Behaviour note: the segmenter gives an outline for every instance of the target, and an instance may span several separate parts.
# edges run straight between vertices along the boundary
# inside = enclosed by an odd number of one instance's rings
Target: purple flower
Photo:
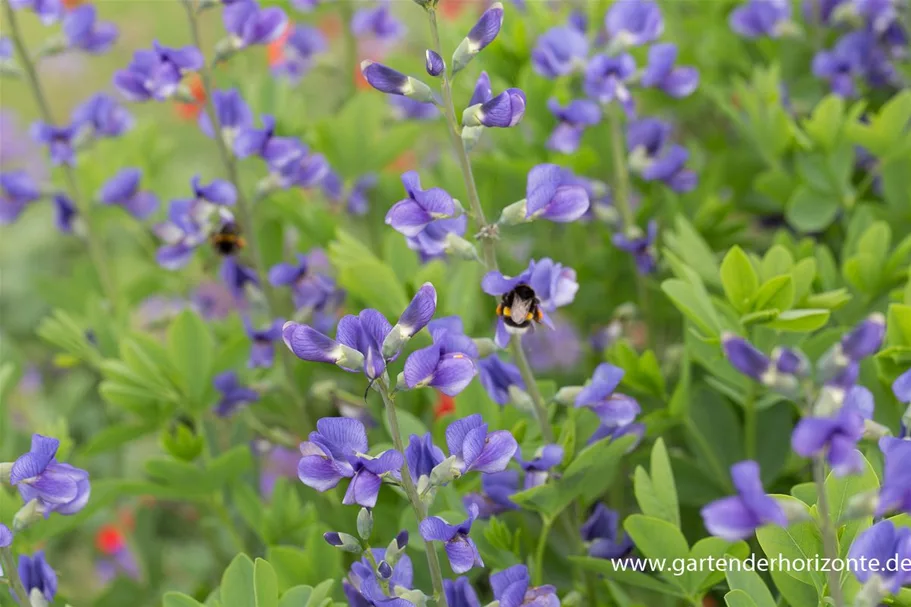
[[[488,101],[493,97],[490,79],[486,71],[482,71],[477,79],[476,84],[471,97],[468,103],[468,108],[477,104],[482,104]]]
[[[67,40],[68,45],[94,54],[104,53],[111,47],[118,37],[118,30],[112,22],[98,22],[96,6],[89,4],[83,4],[68,12],[63,20],[63,32]]]
[[[657,234],[657,223],[653,220],[648,223],[647,231],[644,235],[635,225],[627,234],[615,233],[612,238],[614,246],[633,255],[639,274],[648,274],[654,272],[657,266],[656,255],[654,244]]]
[[[411,354],[406,361],[404,369],[405,382],[409,389],[430,386],[449,396],[454,396],[460,393],[471,381],[477,373],[477,369],[469,356],[462,352],[445,353],[442,347],[435,344],[419,350]]]
[[[634,545],[630,537],[625,532],[619,533],[619,514],[600,502],[595,505],[590,516],[581,527],[580,532],[584,541],[589,542],[588,554],[593,557],[605,559],[613,559],[625,557],[632,551]]]
[[[911,573],[901,565],[911,560],[911,529],[904,527],[898,527],[890,520],[882,520],[861,533],[854,541],[848,553],[848,558],[861,565],[852,571],[861,583],[866,583],[875,577],[879,579],[885,588],[891,594],[897,593],[904,586],[911,584]],[[879,566],[870,565],[875,559]]]
[[[241,407],[259,401],[259,393],[251,388],[241,385],[237,374],[232,371],[226,371],[216,376],[213,381],[213,385],[220,394],[220,398],[213,410],[220,417],[224,418],[232,415]]]
[[[373,7],[362,8],[357,10],[351,18],[351,32],[358,37],[372,37],[390,43],[397,41],[405,34],[406,28],[391,12],[388,2],[382,2]]]
[[[482,15],[453,53],[452,62],[452,71],[454,75],[467,65],[478,53],[495,40],[502,26],[504,15],[503,5],[495,1]]]
[[[464,577],[459,577],[454,580],[443,580],[444,591],[446,598],[446,602],[449,607],[481,607],[481,604],[468,578]]]
[[[429,323],[435,313],[437,304],[437,292],[431,283],[424,283],[419,289],[409,304],[400,316],[382,344],[382,350],[384,357],[391,357],[399,353],[402,346]]]
[[[483,562],[475,544],[469,535],[473,522],[478,518],[478,509],[475,505],[468,508],[469,518],[456,525],[452,525],[440,517],[429,517],[420,522],[419,527],[422,538],[426,541],[442,541],[453,572],[457,574],[465,573],[475,566],[483,567]]]
[[[277,39],[283,31],[287,23],[287,17],[283,10],[277,7],[260,8],[256,1],[252,0],[235,2],[225,7],[223,13],[223,22],[226,30],[232,37],[234,48],[238,49],[253,45],[270,43]]]
[[[300,143],[292,138],[275,136],[275,119],[270,115],[261,115],[262,129],[254,129],[248,122],[247,127],[239,130],[234,141],[234,154],[240,158],[257,155],[267,162],[271,169],[283,167],[307,152],[302,150]],[[206,123],[209,129],[211,130],[211,123]]]
[[[234,255],[228,255],[224,257],[219,273],[221,279],[228,288],[235,300],[242,301],[245,297],[247,285],[259,286],[259,280],[255,270],[240,263]]]
[[[13,540],[13,534],[11,530],[4,524],[0,523],[0,548],[7,548],[12,544]]]
[[[339,301],[341,293],[338,289],[334,280],[325,273],[329,270],[328,260],[322,250],[316,248],[307,254],[296,253],[297,263],[280,263],[270,268],[268,276],[270,284],[277,287],[284,286],[291,287],[294,303],[297,308],[308,308],[318,312],[322,312],[335,306]]]
[[[63,6],[60,0],[9,0],[10,6],[16,10],[28,9],[36,13],[44,25],[49,25],[57,21],[64,13]]]
[[[417,482],[420,478],[425,476],[429,477],[433,469],[438,465],[444,461],[445,457],[441,449],[433,444],[432,435],[428,432],[422,437],[412,434],[409,438],[409,443],[405,450],[405,457],[411,476]]]
[[[104,93],[97,93],[75,109],[72,116],[74,124],[89,124],[93,130],[94,137],[117,137],[129,130],[133,125],[134,121],[129,112],[112,97]]]
[[[444,352],[461,352],[473,359],[478,358],[478,349],[473,339],[465,335],[462,320],[457,316],[450,316],[436,319],[429,322],[427,327],[434,344],[438,344]]]
[[[440,112],[438,108],[435,104],[421,101],[408,97],[393,95],[389,95],[388,101],[396,118],[400,120],[435,120],[440,116]]]
[[[375,188],[378,181],[377,176],[371,172],[358,178],[351,187],[347,195],[347,208],[348,212],[354,215],[365,215],[369,209],[369,200],[368,193]],[[402,100],[407,98],[394,97],[390,98]],[[437,112],[435,105],[433,110]]]
[[[77,209],[71,199],[63,193],[55,193],[52,197],[55,213],[55,225],[61,232],[70,233],[73,231],[73,225],[78,213]]]
[[[517,367],[510,363],[505,362],[495,354],[478,362],[481,383],[492,400],[500,405],[504,405],[510,401],[509,387],[514,385],[523,390],[525,389],[525,384]]]
[[[670,43],[663,43],[650,46],[648,56],[648,63],[642,75],[640,82],[643,86],[659,88],[671,97],[680,98],[690,95],[698,85],[699,75],[696,68],[688,66],[674,68],[678,53],[677,45]]]
[[[481,287],[488,295],[501,296],[513,290],[519,285],[527,285],[533,290],[539,302],[539,307],[544,313],[542,322],[552,328],[552,322],[547,313],[552,313],[558,308],[572,303],[579,288],[574,269],[564,267],[549,258],[543,258],[537,261],[531,259],[528,266],[522,273],[514,277],[508,277],[497,271],[488,272],[482,279]],[[504,347],[508,344],[509,330],[501,316],[498,320],[496,339],[497,345]]]
[[[629,116],[634,114],[634,102],[626,83],[635,74],[636,66],[633,57],[626,52],[617,56],[597,55],[590,60],[585,69],[584,86],[585,93],[592,99],[602,104],[610,103],[615,100],[619,102]],[[621,6],[627,2],[620,2],[613,6]]]
[[[424,83],[419,80],[405,75],[393,69],[381,64],[368,60],[361,63],[361,70],[364,77],[371,86],[381,92],[396,95],[402,95],[426,102],[434,101],[431,89]]]
[[[695,188],[697,179],[695,173],[683,167],[689,156],[689,152],[681,146],[669,143],[671,125],[652,117],[630,122],[627,129],[627,147],[630,153],[630,164],[645,181],[661,181],[677,192],[688,192]]]
[[[399,598],[390,598],[384,593],[371,563],[367,557],[363,557],[360,561],[353,563],[347,580],[342,582],[344,592],[350,605],[357,607],[409,607],[412,602]],[[409,556],[402,552],[386,581],[388,582],[390,594],[394,596],[396,589],[408,590],[412,588],[413,582],[413,566]],[[385,563],[386,549],[372,549],[373,557],[377,563]],[[396,540],[400,549],[404,549],[405,545],[399,542],[398,536]],[[407,532],[401,532],[404,536],[404,541],[407,542]]]
[[[299,81],[312,68],[314,55],[327,51],[327,42],[320,30],[303,24],[295,24],[282,47],[282,56],[272,67],[274,73],[287,78],[293,82]]]
[[[637,401],[631,397],[623,394],[614,393],[624,375],[624,370],[608,363],[602,363],[596,367],[591,381],[577,394],[573,406],[589,408],[598,415],[603,426],[615,428],[626,427],[633,423],[641,410]]]
[[[564,450],[562,446],[554,444],[549,444],[542,447],[537,450],[533,459],[529,460],[524,460],[521,456],[521,451],[518,449],[514,457],[520,466],[525,472],[524,488],[528,489],[545,484],[550,475],[548,471],[552,468],[561,464],[564,454]]]
[[[32,592],[36,589],[48,602],[53,601],[57,591],[57,575],[51,566],[46,562],[44,552],[39,550],[31,557],[24,555],[19,555],[18,570],[19,577],[26,592],[31,596]]]
[[[294,354],[303,360],[332,363],[350,372],[357,372],[361,366],[368,378],[373,379],[380,376],[385,370],[386,363],[381,352],[382,344],[393,328],[381,313],[372,309],[365,309],[358,316],[348,315],[339,320],[336,340],[331,339],[309,326],[291,322],[286,323],[283,329],[283,338],[285,343]]]
[[[152,100],[163,101],[173,96],[177,91],[184,73],[200,69],[204,64],[204,57],[198,49],[191,46],[175,49],[162,46],[156,40],[152,50],[141,50],[134,52],[132,60],[126,69],[115,72],[114,84],[127,99],[138,102]]]
[[[729,18],[729,25],[734,32],[746,38],[751,39],[762,37],[777,37],[781,35],[784,24],[790,21],[791,13],[789,0],[749,0],[746,4],[740,6],[733,11]]]
[[[9,62],[14,58],[14,46],[11,39],[4,36],[0,36],[0,66]]]
[[[509,498],[520,490],[519,472],[515,470],[505,470],[500,472],[481,475],[481,493],[466,494],[463,499],[466,509],[473,504],[479,509],[478,518],[484,519],[518,508]]]
[[[275,485],[279,478],[286,478],[293,479],[297,478],[297,469],[300,458],[299,451],[280,446],[265,444],[265,450],[257,448],[256,453],[262,455],[262,461],[260,469],[260,477],[259,488],[260,494],[264,499],[269,500],[273,493]]]
[[[793,450],[798,454],[807,457],[825,456],[834,473],[838,476],[863,472],[864,460],[856,446],[864,433],[865,419],[872,415],[873,401],[872,394],[865,388],[856,385],[846,395],[844,404],[834,417],[806,417],[800,420],[794,429],[791,442]]]
[[[759,475],[759,466],[755,461],[747,460],[731,466],[732,479],[738,495],[722,498],[707,505],[701,510],[706,529],[713,535],[731,541],[745,539],[752,535],[756,529],[766,524],[773,524],[784,527],[788,522],[784,509],[772,498],[765,494]]]
[[[255,329],[251,324],[248,317],[244,316],[244,322],[246,331],[252,342],[251,347],[250,355],[248,359],[248,368],[254,368],[259,367],[268,368],[272,367],[274,360],[274,342],[282,338],[282,328],[284,324],[284,319],[277,319],[264,329]]]
[[[510,432],[504,430],[500,431],[488,432],[488,426],[479,414],[474,414],[451,423],[446,430],[446,441],[451,455],[457,458],[455,466],[463,475],[473,470],[485,473],[501,472],[505,469],[518,448],[517,442]]]
[[[552,98],[548,102],[547,107],[559,122],[546,143],[548,149],[567,154],[571,154],[577,150],[586,127],[596,125],[601,121],[602,115],[600,107],[594,102],[589,100],[573,100],[565,107],[561,106],[557,100]]]
[[[72,144],[78,130],[78,124],[72,124],[58,127],[37,120],[31,127],[31,136],[34,141],[47,146],[49,152],[52,165],[57,166],[64,165],[73,167],[75,160],[75,152]]]
[[[876,353],[881,347],[885,334],[885,317],[881,314],[875,313],[862,321],[850,332],[844,335],[840,343],[840,350],[842,354],[852,361],[857,362]]]
[[[157,196],[149,191],[140,191],[141,170],[134,168],[124,168],[113,177],[107,181],[96,196],[102,204],[119,206],[138,219],[144,219],[154,213],[159,203]]]
[[[590,202],[587,190],[579,182],[578,178],[565,168],[552,164],[544,164],[536,166],[530,170],[527,177],[525,219],[530,220],[538,218],[560,223],[572,222],[582,217],[589,210]]]
[[[654,41],[663,33],[664,25],[660,10],[656,3],[649,0],[620,0],[612,5],[605,18],[605,26],[610,37],[611,41],[623,46],[640,46]]]
[[[576,368],[583,354],[582,344],[575,328],[571,323],[561,317],[555,317],[553,321],[554,327],[552,331],[531,331],[522,335],[522,344],[533,370],[539,372],[544,372],[560,370],[569,371]]]
[[[100,581],[105,584],[110,582],[120,575],[125,575],[135,580],[140,580],[141,576],[138,563],[134,554],[130,547],[124,544],[111,553],[109,558],[99,559],[96,563],[95,567]]]
[[[750,342],[731,333],[725,333],[722,337],[722,343],[725,355],[731,364],[740,372],[766,385],[775,385],[774,379],[777,374],[796,375],[805,373],[806,362],[803,356],[792,350],[785,348],[777,349],[775,353],[775,364],[764,354],[753,346]]]
[[[0,174],[0,225],[14,222],[29,204],[39,200],[42,195],[38,185],[29,174],[24,171],[13,171]]]
[[[416,171],[408,171],[401,176],[408,198],[398,202],[391,207],[386,216],[385,222],[403,235],[412,238],[416,237],[422,232],[435,220],[452,218],[456,211],[456,206],[454,200],[446,191],[440,188],[433,188],[426,190],[421,189],[419,177]]]
[[[584,67],[589,47],[587,39],[583,31],[571,26],[567,25],[551,28],[539,37],[535,47],[531,53],[532,66],[536,73],[546,78],[555,79],[572,73]]]
[[[911,368],[899,376],[892,384],[892,389],[895,396],[901,403],[911,403]]]
[[[490,128],[508,128],[514,126],[520,122],[524,115],[527,101],[525,94],[521,89],[511,88],[479,105],[470,107],[463,113],[462,122],[464,126],[484,126]]]
[[[59,446],[59,440],[33,433],[30,451],[17,459],[13,464],[10,475],[10,483],[18,488],[21,496],[25,503],[36,500],[40,512],[47,518],[52,511],[65,515],[75,514],[84,508],[88,501],[90,494],[89,474],[68,464],[58,463],[55,457]]]
[[[230,148],[234,149],[234,144],[239,134],[252,127],[253,121],[252,111],[243,99],[237,89],[230,89],[225,91],[214,90],[212,100],[215,107],[218,124],[222,136]],[[207,136],[214,137],[214,129],[207,112],[200,113],[198,122],[201,129]]]
[[[368,447],[366,432],[363,424],[355,419],[340,418],[323,418],[317,421],[317,431],[310,433],[308,441],[301,443],[300,448],[302,455],[298,468],[298,476],[304,484],[321,492],[334,488],[342,478],[352,478],[342,502],[346,505],[357,504],[370,508],[375,506],[384,474],[398,471],[404,462],[402,454],[394,450],[387,450],[374,458],[367,455]]]
[[[445,69],[445,63],[441,56],[430,48],[425,51],[425,68],[428,74],[435,77],[443,73]]]
[[[911,457],[911,440],[902,439],[891,437],[883,437],[878,444],[883,453],[885,461],[882,478],[882,486],[876,511],[876,516],[881,516],[896,510],[911,513],[911,469],[908,465]]]
[[[492,587],[495,599],[499,602],[500,607],[560,607],[560,601],[556,594],[556,589],[550,585],[535,587],[531,586],[531,579],[527,566],[519,564],[508,568],[490,576],[490,583]]]

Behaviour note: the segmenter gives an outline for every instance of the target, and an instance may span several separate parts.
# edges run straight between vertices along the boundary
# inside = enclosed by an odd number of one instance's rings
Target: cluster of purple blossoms
[[[217,375],[212,382],[219,394],[219,400],[213,408],[214,413],[220,417],[231,417],[240,407],[259,401],[259,392],[241,384],[237,372],[227,371]]]
[[[204,66],[205,59],[199,49],[189,46],[178,48],[165,47],[155,41],[151,50],[142,49],[134,52],[132,61],[126,68],[115,73],[114,78],[114,85],[126,99],[136,102],[143,102],[151,100],[162,101],[169,99],[178,93],[184,75],[198,70]]]
[[[286,78],[292,82],[299,82],[302,77],[310,71],[314,62],[314,56],[327,50],[328,44],[324,36],[318,29],[302,24],[295,24],[290,26],[290,30],[281,48],[280,57],[271,64],[272,71],[275,75]]]
[[[735,33],[748,39],[754,39],[764,37],[771,37],[775,38],[795,32],[795,25],[791,20],[791,3],[786,0],[749,0],[732,11],[729,17],[729,25]]]
[[[524,474],[524,480],[520,479],[519,471],[506,469],[486,474],[482,477],[480,493],[471,493],[464,496],[462,501],[467,509],[474,507],[478,509],[478,518],[483,519],[518,508],[511,500],[511,496],[519,491],[543,485],[553,476],[552,469],[560,465],[564,456],[564,448],[555,444],[548,444],[538,449],[531,460],[522,459],[521,452],[518,448],[512,457]]]
[[[57,592],[58,581],[56,572],[47,562],[43,551],[38,551],[32,556],[20,555],[17,569],[20,580],[29,597],[30,604],[40,604],[32,599],[36,594],[49,602],[53,601]]]
[[[413,566],[410,558],[404,552],[408,539],[408,533],[403,531],[393,540],[400,552],[393,566],[387,560],[389,550],[383,549],[372,549],[373,560],[378,563],[383,572],[373,570],[370,560],[366,556],[352,564],[348,578],[342,582],[343,590],[350,606],[369,607],[379,605],[386,607],[407,607],[413,603],[403,598],[395,598],[398,592],[411,590],[413,585]],[[382,580],[388,588],[390,596],[384,592],[379,576],[383,576]]]
[[[290,287],[293,301],[296,308],[309,310],[311,315],[311,324],[317,331],[325,333],[335,327],[336,313],[345,298],[345,292],[338,287],[335,280],[329,275],[331,267],[325,253],[319,249],[315,249],[306,254],[296,253],[296,263],[280,263],[270,268],[268,275],[269,283],[276,287]]]
[[[635,448],[645,431],[645,426],[635,421],[642,409],[634,398],[616,391],[625,373],[623,369],[603,362],[596,368],[591,381],[580,389],[569,389],[570,394],[574,393],[573,406],[591,409],[599,418],[601,424],[589,440],[590,443],[607,438],[614,439],[629,435],[637,437],[630,449]]]
[[[556,587],[549,585],[536,587],[531,585],[531,578],[528,569],[525,565],[515,565],[490,576],[490,582],[496,600],[501,607],[560,607],[560,601],[556,594]]]
[[[10,468],[10,483],[18,488],[20,495],[26,504],[26,509],[33,508],[33,514],[47,518],[53,512],[68,515],[75,514],[84,508],[88,501],[90,494],[89,476],[87,472],[56,460],[56,456],[60,442],[56,439],[34,434],[32,440],[30,451],[17,459]],[[26,527],[31,521],[26,520],[20,523]]]
[[[387,44],[393,44],[402,38],[407,31],[405,25],[392,14],[389,0],[380,0],[375,6],[360,8],[352,15],[350,26],[351,32],[360,39],[369,37]]]
[[[530,260],[528,267],[515,277],[508,277],[497,271],[488,272],[483,278],[481,285],[484,292],[494,296],[502,296],[520,285],[527,285],[533,290],[538,300],[538,305],[543,313],[542,322],[552,329],[552,322],[548,315],[557,309],[572,303],[579,288],[575,270],[565,267],[549,258],[543,258],[539,260]],[[497,324],[495,342],[501,347],[507,347],[510,337],[510,329],[500,316]]]
[[[604,504],[599,502],[594,507],[591,514],[582,526],[580,531],[584,541],[588,542],[588,554],[593,557],[607,559],[617,559],[625,557],[632,551],[634,545],[630,537],[624,532],[620,533],[619,514],[609,508]]]
[[[146,219],[157,210],[160,201],[153,192],[140,189],[140,184],[142,177],[142,170],[135,168],[124,168],[106,182],[96,196],[100,203],[106,205],[119,206],[131,215],[138,219]]]
[[[102,22],[97,20],[97,10],[95,6],[90,4],[83,4],[68,12],[63,21],[63,32],[69,48],[78,49],[88,53],[99,54],[106,52],[114,44],[118,37],[118,30],[112,22]]]
[[[438,188],[422,189],[418,174],[412,170],[403,174],[401,178],[408,198],[394,204],[387,213],[385,220],[386,224],[405,236],[409,248],[418,252],[424,261],[442,256],[452,248],[454,237],[461,238],[466,229],[467,219],[460,206],[445,190]]]
[[[421,521],[419,525],[419,530],[423,539],[427,541],[437,541],[442,542],[453,572],[457,574],[465,573],[475,566],[483,568],[484,564],[476,545],[470,536],[471,527],[478,516],[478,506],[471,505],[468,509],[468,517],[465,521],[454,525],[439,517],[429,517]]]
[[[255,45],[264,45],[272,42],[279,38],[287,25],[288,19],[284,11],[277,7],[261,8],[256,0],[241,0],[226,4],[222,14],[224,27],[229,36],[228,41],[232,50],[238,50]]]
[[[578,220],[588,213],[591,205],[590,192],[590,184],[567,169],[554,164],[541,164],[532,168],[527,175],[526,198],[508,206],[503,210],[498,223],[505,225],[510,225],[542,219],[558,223],[568,223]]]
[[[61,0],[10,0],[9,3],[14,10],[30,10],[36,14],[44,25],[50,25],[58,21],[64,14],[64,7]]]
[[[701,512],[705,526],[711,534],[733,542],[750,537],[756,529],[767,524],[773,524],[784,527],[788,525],[788,519],[785,511],[781,504],[765,493],[761,482],[759,465],[754,461],[748,460],[737,463],[730,468],[734,486],[738,495],[723,498],[706,505]]]
[[[685,168],[684,164],[688,158],[688,152],[684,147],[670,142],[672,127],[669,123],[655,118],[643,118],[645,119],[631,121],[627,128],[627,144],[630,166],[644,181],[661,181],[677,192],[686,192],[695,188],[697,178],[694,172]]]
[[[302,457],[298,466],[298,476],[304,484],[321,492],[334,488],[344,478],[352,478],[342,502],[346,505],[357,504],[370,508],[375,506],[383,478],[398,472],[404,462],[403,455],[396,450],[387,450],[375,457],[367,456],[368,446],[365,426],[359,421],[342,417],[320,419],[317,423],[317,430],[310,434],[308,440],[300,445]]]

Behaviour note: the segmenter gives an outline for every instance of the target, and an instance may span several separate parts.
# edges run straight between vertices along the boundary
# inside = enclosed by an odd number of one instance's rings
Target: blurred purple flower
[[[224,284],[213,282],[202,282],[193,293],[191,299],[192,306],[205,320],[218,320],[227,317],[232,311],[243,307],[244,301],[238,302]]]
[[[635,75],[636,67],[633,57],[626,53],[615,56],[609,56],[601,54],[593,56],[585,68],[584,85],[585,93],[592,99],[603,105],[615,101],[619,102],[628,115],[632,116],[635,110],[633,98],[626,84]],[[624,5],[624,1],[613,6]]]
[[[751,39],[763,37],[777,37],[781,35],[784,25],[790,21],[791,15],[790,0],[749,0],[744,4],[738,7],[730,14],[729,25],[734,32],[746,38]]]
[[[78,130],[78,124],[71,124],[57,127],[37,120],[30,128],[33,141],[47,146],[52,166],[73,166],[75,162],[75,151],[73,147],[73,142]]]
[[[833,472],[837,476],[860,473],[864,470],[864,458],[856,448],[864,433],[865,420],[872,418],[873,406],[873,396],[865,387],[855,386],[847,392],[843,405],[833,417],[805,417],[799,421],[793,431],[791,443],[792,449],[799,455],[810,458],[824,455]]]
[[[235,255],[231,254],[225,256],[219,271],[219,276],[222,281],[228,288],[235,300],[240,301],[245,298],[247,285],[259,286],[259,280],[255,270],[252,268],[244,265],[238,261]]]
[[[358,178],[352,185],[347,195],[347,209],[349,213],[360,216],[366,214],[369,209],[369,203],[368,192],[375,188],[378,182],[378,178],[376,174],[372,173],[367,173]]]
[[[500,405],[504,405],[510,401],[509,387],[514,385],[523,390],[525,389],[525,384],[517,367],[504,361],[498,355],[492,355],[478,361],[478,365],[481,383],[492,400]]]
[[[676,98],[681,98],[689,95],[697,88],[699,77],[697,69],[689,66],[674,67],[678,53],[677,45],[670,43],[663,43],[650,46],[648,54],[648,63],[641,77],[640,83],[644,86],[658,88],[670,96]]]
[[[23,554],[19,556],[18,567],[18,574],[25,591],[31,596],[35,590],[48,601],[52,602],[56,595],[58,582],[56,573],[45,559],[44,551],[40,550],[30,557]]]
[[[261,8],[255,0],[232,2],[223,9],[223,23],[226,30],[231,35],[235,48],[242,48],[252,45],[267,44],[277,39],[282,33],[288,21],[287,16],[282,9],[275,7]]]
[[[259,488],[260,494],[265,500],[269,500],[273,493],[275,485],[279,478],[297,479],[297,466],[300,460],[299,451],[276,445],[268,445],[267,450],[263,453],[260,468],[260,477]]]
[[[280,263],[270,268],[268,276],[270,284],[277,287],[282,286],[291,286],[293,300],[297,308],[308,308],[318,312],[328,311],[339,303],[343,294],[338,288],[335,282],[328,274],[330,268],[328,260],[322,250],[314,249],[307,254],[296,253],[297,263]]]
[[[440,112],[438,108],[435,104],[421,101],[407,97],[396,95],[389,95],[388,101],[393,110],[394,115],[400,120],[435,120],[440,116]]]
[[[611,41],[623,47],[632,46],[640,46],[654,41],[663,33],[664,25],[660,9],[656,3],[649,0],[619,0],[612,5],[605,16],[605,25]]]
[[[580,185],[577,177],[569,170],[554,164],[542,164],[534,167],[529,171],[527,178],[525,216],[526,220],[539,218],[559,223],[568,223],[581,218],[589,208],[590,204],[588,193],[584,187]],[[538,293],[536,285],[530,285]]]
[[[851,570],[861,583],[865,584],[876,578],[880,587],[890,594],[898,593],[904,586],[911,584],[911,573],[897,564],[911,562],[911,529],[904,527],[897,527],[892,520],[882,520],[865,530],[854,539],[847,556],[853,562],[859,563],[857,568]],[[883,566],[883,562],[896,564]],[[878,566],[872,565],[875,560]]]
[[[598,502],[589,517],[581,527],[580,532],[584,541],[589,542],[588,553],[591,557],[606,559],[615,559],[627,556],[633,550],[634,545],[627,533],[621,531],[619,527],[619,516],[617,512],[610,509],[603,503]]]
[[[36,499],[39,511],[46,519],[52,511],[65,515],[73,515],[83,509],[88,502],[90,494],[89,474],[85,471],[67,464],[57,462],[56,455],[60,444],[58,440],[38,434],[33,434],[30,451],[20,457],[13,463],[10,474],[10,484],[18,488],[21,497],[26,504]]]
[[[522,335],[522,344],[533,370],[537,372],[550,372],[558,370],[568,371],[576,368],[582,356],[582,345],[578,334],[574,326],[563,318],[557,317],[553,319],[554,328],[550,331],[531,331]]]
[[[880,438],[879,446],[884,455],[884,462],[882,478],[882,485],[876,510],[876,516],[883,516],[895,510],[911,514],[911,467],[907,466],[911,458],[911,440],[891,437]]]
[[[453,572],[457,574],[465,573],[475,566],[483,567],[483,562],[475,544],[469,535],[473,522],[478,518],[478,508],[473,505],[468,508],[468,519],[456,525],[449,524],[446,520],[435,516],[426,518],[420,522],[419,527],[422,538],[426,541],[442,541]]]
[[[70,47],[77,48],[89,53],[98,54],[106,52],[118,38],[118,29],[112,22],[97,22],[97,8],[91,4],[82,4],[66,13],[63,23],[63,32]]]
[[[234,149],[234,145],[239,135],[252,127],[253,123],[253,114],[237,89],[231,89],[222,91],[218,90],[214,91],[212,98],[221,134],[230,149]],[[203,133],[210,137],[214,137],[214,129],[208,113],[204,112],[199,115],[198,123]]]
[[[688,192],[695,188],[697,180],[696,173],[683,167],[689,156],[689,152],[683,147],[669,142],[671,127],[668,123],[654,118],[646,118],[633,121],[627,126],[627,147],[630,153],[630,165],[646,181],[661,181],[676,192]]]
[[[649,274],[655,271],[657,267],[656,252],[654,243],[657,237],[657,223],[652,219],[648,225],[647,230],[644,234],[635,226],[625,234],[617,232],[612,237],[612,242],[617,248],[633,255],[637,270],[641,274]]]
[[[351,32],[358,37],[373,37],[389,43],[395,42],[401,38],[407,30],[400,20],[393,16],[388,2],[382,1],[375,6],[358,9],[351,18]]]
[[[11,172],[0,173],[0,225],[12,223],[18,218],[28,205],[40,199],[43,195],[38,185],[29,174],[24,171],[13,171]]]
[[[515,510],[519,508],[509,499],[512,495],[520,490],[519,472],[515,470],[503,470],[505,471],[481,475],[481,493],[466,494],[462,499],[467,510],[474,504],[479,510],[478,518],[483,520],[510,510]]]
[[[67,195],[58,192],[52,195],[52,200],[55,212],[55,225],[62,233],[72,233],[75,220],[78,215],[75,205]]]
[[[63,16],[64,12],[64,7],[61,0],[8,0],[11,7],[15,10],[27,9],[36,13],[44,25],[49,25],[55,22]]]
[[[300,448],[302,455],[298,468],[298,476],[304,484],[321,492],[334,488],[342,478],[352,478],[342,502],[346,505],[357,504],[370,508],[375,506],[383,476],[399,470],[404,462],[402,454],[394,450],[386,450],[375,458],[365,455],[369,451],[365,428],[361,422],[346,418],[323,418],[317,421],[317,430],[310,433],[308,441],[301,443]]]
[[[543,446],[537,450],[534,457],[530,460],[524,460],[521,455],[521,450],[517,450],[514,458],[525,473],[524,485],[524,489],[528,489],[542,485],[547,481],[550,476],[550,469],[560,465],[564,456],[564,450],[562,446],[553,444]]]
[[[97,93],[77,107],[72,114],[73,124],[87,124],[91,126],[95,137],[118,137],[133,127],[134,120],[130,113],[112,97],[104,93]]]
[[[139,102],[152,99],[163,101],[173,96],[177,91],[184,73],[199,70],[204,64],[204,57],[198,48],[188,46],[177,49],[165,47],[154,41],[152,50],[141,50],[134,52],[132,60],[126,69],[117,71],[114,76],[114,84],[128,100]]]
[[[257,402],[259,398],[258,392],[241,384],[237,374],[232,371],[227,371],[214,376],[213,385],[220,394],[220,399],[213,409],[216,415],[223,418],[231,416],[241,407]]]
[[[274,342],[281,339],[282,335],[283,319],[277,319],[264,329],[255,329],[252,325],[248,317],[244,315],[244,323],[247,334],[251,340],[251,348],[250,355],[248,359],[248,368],[254,368],[259,367],[268,368],[272,367],[274,360]]]
[[[97,195],[98,200],[103,204],[120,206],[129,213],[138,219],[144,219],[154,213],[159,203],[157,196],[152,191],[140,191],[140,181],[142,177],[142,171],[136,168],[124,168],[105,183]]]
[[[328,47],[326,39],[318,29],[302,24],[295,24],[282,47],[282,54],[280,59],[272,65],[273,72],[278,75],[283,76],[294,82],[298,82],[312,67],[315,55],[326,51]]]
[[[601,121],[602,115],[601,110],[597,103],[589,100],[573,100],[565,107],[561,106],[556,99],[551,98],[548,102],[547,107],[559,122],[550,136],[546,144],[548,149],[570,155],[578,149],[582,135],[587,127],[596,125]]]
[[[716,500],[705,506],[701,512],[706,527],[710,534],[731,541],[736,541],[748,538],[760,527],[767,524],[773,524],[783,527],[789,523],[784,511],[775,499],[765,494],[760,478],[760,467],[755,461],[747,460],[733,465],[731,471],[734,486],[737,491],[737,495]]]
[[[9,547],[12,543],[14,538],[12,531],[4,524],[0,523],[0,548],[5,548]]]
[[[500,571],[490,576],[490,583],[492,587],[495,599],[499,602],[499,607],[559,607],[560,603],[555,586],[547,585],[536,587],[531,586],[531,578],[527,566],[519,564]]]
[[[570,74],[584,67],[589,48],[588,42],[584,32],[570,25],[565,25],[551,28],[539,37],[534,48],[531,53],[532,66],[536,73],[546,78],[553,79]]]
[[[447,605],[451,607],[481,607],[481,604],[474,589],[467,577],[459,577],[454,580],[447,579],[443,581],[444,591],[446,598]]]

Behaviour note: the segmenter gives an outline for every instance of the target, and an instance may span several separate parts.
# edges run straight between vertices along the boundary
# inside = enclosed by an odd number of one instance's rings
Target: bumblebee
[[[219,229],[210,236],[210,242],[217,253],[224,256],[229,256],[237,254],[245,245],[245,241],[241,234],[241,230],[237,223],[229,221],[223,224]]]
[[[541,323],[543,318],[543,313],[540,308],[540,301],[532,288],[524,284],[520,284],[502,296],[501,300],[496,309],[497,316],[503,317],[507,330],[512,333],[524,333],[532,326],[532,322]]]

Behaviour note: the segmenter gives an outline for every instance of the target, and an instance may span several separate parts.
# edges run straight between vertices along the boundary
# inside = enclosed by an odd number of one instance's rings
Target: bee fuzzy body
[[[210,242],[217,253],[224,256],[229,256],[237,254],[245,245],[245,241],[241,234],[239,226],[233,222],[227,222],[216,232],[211,235]]]
[[[521,284],[502,296],[501,301],[497,308],[497,315],[503,318],[506,328],[510,333],[521,334],[531,329],[534,323],[541,323],[543,316],[540,306],[540,301],[532,288],[527,285]]]

